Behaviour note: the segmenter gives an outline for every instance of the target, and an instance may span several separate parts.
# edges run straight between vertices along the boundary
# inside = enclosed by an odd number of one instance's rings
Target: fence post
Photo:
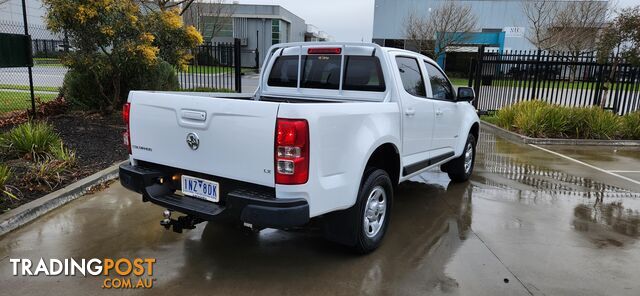
[[[530,100],[532,100],[537,99],[538,95],[539,70],[541,57],[541,52],[543,52],[539,49],[538,48],[537,52],[535,64],[533,87],[533,91],[531,93]]]
[[[469,66],[468,77],[468,87],[473,87],[474,74],[475,72],[477,62],[476,59],[471,59],[471,62]]]
[[[260,68],[260,64],[259,59],[260,61],[259,50],[259,31],[256,31],[256,44],[255,55],[256,69],[258,69]]]
[[[476,95],[476,99],[473,101],[473,105],[477,110],[479,102],[480,98],[480,88],[481,78],[483,66],[483,60],[485,48],[485,45],[480,45],[478,51],[478,56],[476,64],[475,75],[474,87],[474,91]]]
[[[237,93],[241,93],[242,92],[241,79],[241,44],[240,39],[236,38],[234,40],[234,55],[235,77],[235,89]]]
[[[36,115],[35,98],[33,82],[33,76],[32,72],[33,60],[32,41],[28,31],[27,15],[26,6],[25,0],[22,0],[22,7],[24,27],[24,34],[28,36],[28,46],[29,44],[28,53],[28,58],[31,63],[28,68],[28,74],[30,90],[31,102],[32,115],[35,120]]]
[[[595,92],[593,96],[593,105],[595,106],[599,106],[601,102],[602,96],[603,86],[604,72],[604,68],[606,64],[599,64],[598,66],[599,68],[595,90]]]

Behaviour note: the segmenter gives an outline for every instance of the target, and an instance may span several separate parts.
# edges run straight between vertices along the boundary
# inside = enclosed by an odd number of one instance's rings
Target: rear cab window
[[[343,55],[333,54],[309,54],[301,56],[301,64],[300,87],[307,89],[321,89],[336,90],[340,89],[340,80],[342,76],[342,90],[359,91],[384,92],[386,88],[381,66],[378,57],[374,56]],[[298,55],[293,56],[281,56],[277,57],[272,67],[267,80],[267,86],[284,87],[297,87],[298,71]],[[344,56],[344,72],[342,66],[342,60]]]

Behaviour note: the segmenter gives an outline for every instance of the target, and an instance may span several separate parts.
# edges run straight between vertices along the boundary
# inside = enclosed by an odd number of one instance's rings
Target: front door
[[[428,100],[425,85],[423,70],[418,59],[408,56],[396,56],[397,74],[402,82],[403,88],[399,90],[402,106],[401,114],[403,126],[403,146],[402,151],[403,165],[406,167],[430,159],[431,142],[433,130],[434,112],[434,105],[432,100]]]
[[[427,89],[428,96],[434,104],[434,113],[435,115],[432,148],[433,146],[433,153],[432,157],[436,157],[444,155],[448,155],[453,152],[459,139],[460,128],[461,120],[458,116],[459,112],[457,111],[458,107],[453,89],[449,81],[441,70],[430,62],[424,61],[424,65],[426,69],[430,85]]]

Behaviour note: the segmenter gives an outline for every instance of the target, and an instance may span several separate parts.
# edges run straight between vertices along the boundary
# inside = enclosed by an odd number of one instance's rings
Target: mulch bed
[[[122,133],[125,127],[119,114],[104,116],[99,114],[70,113],[50,117],[44,120],[52,124],[66,146],[76,151],[77,165],[68,175],[64,176],[64,181],[53,189],[47,188],[26,188],[18,182],[10,182],[17,184],[22,196],[19,200],[15,200],[0,202],[0,213],[43,196],[51,192],[108,167],[117,162],[125,160],[128,156],[127,151],[123,144]],[[23,160],[11,160],[6,162],[14,169],[14,177],[27,169],[19,162]],[[0,127],[0,133],[9,130],[12,126]]]

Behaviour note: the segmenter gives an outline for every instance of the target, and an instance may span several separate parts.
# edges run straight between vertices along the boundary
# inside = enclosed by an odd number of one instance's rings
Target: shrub
[[[66,96],[74,105],[89,109],[95,109],[107,113],[117,110],[126,99],[129,89],[147,89],[166,90],[176,85],[174,77],[161,62],[161,58],[183,70],[192,58],[189,50],[202,43],[203,39],[195,27],[184,25],[180,11],[172,1],[157,1],[156,5],[140,5],[137,0],[100,1],[88,0],[43,0],[42,3],[47,11],[45,19],[49,31],[72,36],[77,50],[66,53],[62,62],[71,69],[66,80]]]
[[[595,107],[590,108],[590,115],[586,119],[586,127],[588,130],[586,137],[590,138],[599,139],[611,139],[618,138],[621,131],[621,117],[616,114],[612,112]]]
[[[589,128],[587,124],[588,119],[592,116],[591,114],[593,111],[589,108],[568,108],[568,122],[566,132],[568,137],[575,138],[589,138],[590,133]]]
[[[45,159],[32,165],[29,169],[27,173],[23,175],[22,179],[26,186],[25,187],[42,190],[42,191],[54,189],[60,185],[68,178],[65,173],[73,166],[64,160],[50,159]]]
[[[62,145],[62,141],[50,125],[41,122],[39,123],[27,122],[16,127],[11,130],[4,136],[0,145],[4,147],[9,155],[11,155],[36,160],[44,158],[50,155],[53,150]]]
[[[61,142],[60,145],[55,147],[51,150],[51,155],[53,159],[59,160],[65,162],[68,167],[72,167],[76,165],[77,161],[75,151],[72,150],[68,148],[65,148],[63,144]]]
[[[545,127],[545,114],[548,104],[540,101],[526,101],[514,106],[515,110],[514,127],[524,134],[533,137],[544,137]]]
[[[542,136],[553,138],[559,138],[567,136],[567,128],[569,125],[569,113],[567,109],[562,107],[551,105],[547,105],[543,110],[543,114],[544,130]]]
[[[17,191],[13,186],[9,186],[8,183],[12,176],[12,171],[8,166],[0,164],[0,197],[4,198],[5,197],[13,198],[14,199],[18,199],[16,192]]]
[[[515,121],[516,109],[512,106],[507,106],[497,112],[495,116],[496,118],[496,124],[502,128],[511,129],[513,128]]]
[[[622,133],[624,138],[629,139],[640,140],[640,111],[635,111],[637,112],[629,113],[622,117]]]
[[[532,137],[548,137],[602,139],[640,139],[640,112],[632,113],[625,116],[619,116],[613,112],[596,107],[580,108],[554,105],[540,101],[525,101],[504,108],[496,112],[495,116],[490,120],[501,127],[518,132],[524,135]]]
[[[170,64],[160,59],[158,63],[149,67],[145,67],[141,65],[134,66],[129,71],[127,80],[122,82],[124,87],[122,97],[126,100],[129,90],[149,90],[170,91],[179,89],[179,83],[175,68]]]
[[[5,184],[6,185],[12,174],[11,170],[8,166],[0,164],[0,188],[4,188]]]
[[[94,72],[86,68],[81,67],[77,67],[69,70],[65,76],[62,91],[65,97],[74,108],[85,110],[99,110],[105,112],[111,112],[114,106],[105,97],[109,98],[114,97],[113,88],[104,88],[103,85],[111,83],[110,80],[113,74],[109,72],[110,68],[101,68],[100,72]],[[151,65],[139,64],[129,65],[126,72],[122,75],[120,84],[121,86],[118,105],[124,103],[130,90],[158,90],[162,91],[175,90],[179,89],[179,83],[177,75],[173,66],[159,59],[157,64]]]

